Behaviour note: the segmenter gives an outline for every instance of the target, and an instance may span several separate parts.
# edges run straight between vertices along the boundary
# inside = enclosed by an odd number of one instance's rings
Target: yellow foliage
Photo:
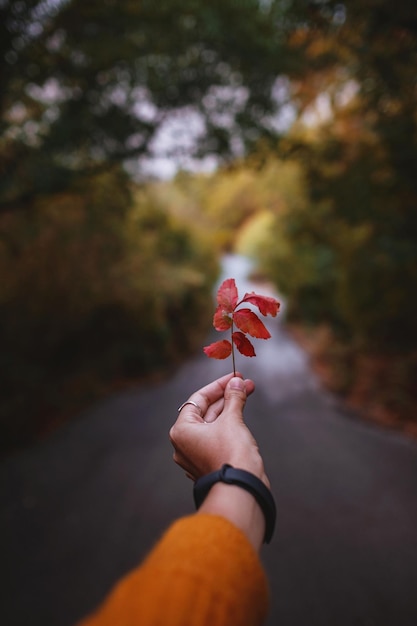
[[[266,247],[270,248],[273,243],[272,238],[275,230],[276,218],[272,211],[265,210],[258,213],[246,221],[238,234],[235,245],[235,249],[237,253],[255,259],[259,259],[260,251]]]
[[[132,205],[124,184],[117,176],[107,174],[86,182],[85,188],[47,198],[40,198],[30,212],[23,210],[0,218],[0,333],[2,351],[0,357],[0,374],[5,387],[0,414],[0,438],[4,446],[31,436],[42,426],[41,421],[66,407],[75,406],[81,397],[88,396],[111,380],[145,375],[156,369],[165,368],[195,348],[207,331],[211,320],[212,286],[219,270],[211,247],[196,236],[185,223],[155,203],[152,195],[143,190]]]

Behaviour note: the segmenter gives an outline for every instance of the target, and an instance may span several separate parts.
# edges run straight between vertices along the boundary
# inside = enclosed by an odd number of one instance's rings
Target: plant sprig
[[[274,298],[257,294],[254,292],[246,293],[240,301],[235,281],[232,277],[223,281],[217,292],[217,306],[213,319],[213,326],[219,332],[230,331],[230,341],[226,339],[220,340],[203,348],[205,353],[209,358],[224,359],[232,355],[233,371],[236,375],[234,345],[243,356],[252,357],[256,356],[254,347],[247,335],[265,340],[271,337],[269,331],[255,312],[248,308],[238,308],[245,303],[255,305],[262,315],[276,317],[281,304]]]

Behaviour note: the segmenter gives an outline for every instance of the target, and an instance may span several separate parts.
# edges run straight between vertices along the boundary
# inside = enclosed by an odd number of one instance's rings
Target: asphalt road
[[[267,626],[417,626],[417,443],[402,436],[363,422],[346,410],[340,402],[320,388],[309,369],[306,356],[288,336],[278,319],[269,324],[273,339],[256,342],[257,359],[239,358],[238,369],[256,382],[256,391],[247,404],[245,416],[261,447],[277,503],[278,515],[275,538],[261,553],[270,580],[272,604]],[[91,408],[38,445],[9,457],[0,465],[0,622],[2,626],[69,626],[99,603],[114,581],[138,562],[174,518],[193,511],[191,483],[173,463],[168,431],[176,416],[176,408],[197,388],[228,371],[229,365],[198,354],[165,383],[115,396]],[[245,267],[234,258],[226,263],[226,275],[238,277],[239,288],[253,290],[243,277]]]

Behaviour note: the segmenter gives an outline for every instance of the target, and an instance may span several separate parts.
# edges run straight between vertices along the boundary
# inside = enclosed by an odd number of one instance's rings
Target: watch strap
[[[272,537],[274,531],[276,519],[276,507],[274,499],[271,492],[261,480],[253,474],[245,470],[235,468],[228,464],[224,464],[220,469],[203,476],[196,480],[194,484],[193,495],[196,508],[200,507],[213,485],[219,482],[238,486],[251,493],[261,508],[265,518],[265,531],[264,542],[269,543]]]

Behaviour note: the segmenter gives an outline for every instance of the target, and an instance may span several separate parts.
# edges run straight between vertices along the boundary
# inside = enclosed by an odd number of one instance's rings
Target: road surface
[[[245,416],[261,447],[277,503],[278,515],[275,538],[261,553],[270,580],[272,604],[267,626],[417,626],[417,443],[402,436],[362,422],[321,389],[310,370],[305,354],[287,335],[279,319],[268,324],[273,336],[268,342],[256,341],[257,359],[239,358],[238,369],[256,382],[256,393],[248,400]],[[198,354],[163,383],[117,395],[96,405],[40,443],[3,461],[0,467],[0,554],[1,560],[0,623],[4,626],[69,626],[95,606],[117,578],[135,565],[174,518],[193,511],[191,484],[174,464],[167,433],[176,416],[176,408],[197,388],[228,371],[231,365]],[[237,277],[240,290],[253,289],[245,277],[246,266],[237,258],[226,259],[225,275]]]

